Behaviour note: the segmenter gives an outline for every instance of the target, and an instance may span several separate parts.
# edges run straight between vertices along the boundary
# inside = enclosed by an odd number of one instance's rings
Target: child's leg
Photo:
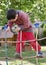
[[[19,53],[20,53],[20,43],[16,43],[16,52]],[[23,33],[22,31],[22,41],[26,40],[25,35],[24,31]],[[17,37],[17,41],[20,41],[20,36],[21,34],[20,31]],[[24,47],[24,43],[21,44],[23,50]]]
[[[28,40],[34,40],[35,38],[34,34],[33,34],[33,32],[27,32],[27,38]],[[37,48],[36,48],[36,41],[32,41],[30,42],[31,45],[34,48],[35,51],[37,50]],[[38,51],[40,51],[41,48],[41,46],[38,44]],[[38,42],[37,43],[38,43]]]

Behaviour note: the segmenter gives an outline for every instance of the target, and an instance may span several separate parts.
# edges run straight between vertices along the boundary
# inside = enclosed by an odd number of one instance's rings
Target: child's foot
[[[43,58],[43,53],[40,51],[39,50],[37,57],[42,58]]]

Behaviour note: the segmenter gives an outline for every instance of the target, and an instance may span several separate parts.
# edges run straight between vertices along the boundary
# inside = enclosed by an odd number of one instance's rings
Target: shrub
[[[44,24],[43,28],[42,32],[43,30],[42,37],[46,37],[46,24]],[[46,39],[43,40],[39,42],[41,45],[46,45]]]

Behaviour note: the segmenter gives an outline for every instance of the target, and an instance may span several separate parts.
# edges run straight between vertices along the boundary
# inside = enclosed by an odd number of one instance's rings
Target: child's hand
[[[8,29],[7,27],[6,32],[9,32],[10,31],[10,27],[8,25]]]

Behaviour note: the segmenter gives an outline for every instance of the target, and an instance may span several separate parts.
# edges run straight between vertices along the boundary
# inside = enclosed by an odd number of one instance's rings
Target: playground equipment
[[[5,56],[7,57],[5,57],[6,61],[6,65],[8,65],[8,59],[7,50],[8,52],[7,48],[7,44],[6,43],[10,43],[13,42],[11,43],[20,42],[20,54],[22,58],[21,61],[21,65],[23,65],[23,59],[28,58],[36,58],[36,65],[38,65],[38,58],[37,57],[38,53],[38,49],[37,45],[38,47],[37,42],[36,43],[37,53],[36,51],[36,56],[28,57],[23,58],[22,55],[22,49],[21,44],[22,42],[26,42],[35,41],[35,40],[22,41],[22,31],[20,31],[21,35],[20,36],[20,41],[7,41],[7,31],[5,34],[5,41],[0,41],[0,42],[5,43]],[[45,39],[46,39],[46,37],[39,39],[37,39],[38,32],[37,28],[40,26],[36,24],[36,40],[39,41]]]

